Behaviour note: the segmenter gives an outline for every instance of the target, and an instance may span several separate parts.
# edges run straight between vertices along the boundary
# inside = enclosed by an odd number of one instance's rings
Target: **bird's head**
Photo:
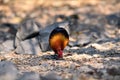
[[[58,50],[57,52],[59,60],[61,58],[63,58],[63,51],[62,50]]]

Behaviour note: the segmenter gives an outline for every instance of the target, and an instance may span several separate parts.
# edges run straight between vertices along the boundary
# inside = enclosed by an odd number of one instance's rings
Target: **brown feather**
[[[57,54],[59,55],[57,56],[62,56],[62,53],[61,53],[67,45],[69,41],[69,37],[67,31],[65,29],[61,28],[57,28],[53,30],[50,35],[49,42],[51,49],[53,49],[53,51]],[[60,52],[60,53],[59,54],[59,52]]]

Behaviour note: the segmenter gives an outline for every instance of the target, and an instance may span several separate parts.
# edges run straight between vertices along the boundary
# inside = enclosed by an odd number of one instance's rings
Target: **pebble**
[[[68,45],[71,47],[74,47],[75,46],[75,42],[71,41],[70,41]]]
[[[93,72],[95,71],[91,68],[93,67],[85,66],[81,66],[79,69],[80,72],[87,73]]]
[[[100,51],[106,51],[111,49],[114,48],[115,45],[111,43],[100,44],[94,43],[95,44],[91,44],[91,48],[92,47]]]
[[[13,42],[12,40],[7,40],[1,44],[0,47],[0,51],[4,51],[6,53],[7,52],[11,52],[13,49],[14,51]],[[8,47],[8,45],[9,45],[9,46]]]
[[[19,26],[18,30],[16,34],[16,37],[20,39],[20,40],[24,40],[29,39],[35,37],[39,35],[39,31],[41,27],[41,26],[37,24],[39,23],[32,19],[25,19],[27,20],[23,20],[23,21]]]
[[[41,79],[44,80],[63,80],[62,77],[58,76],[57,73],[53,72],[51,72],[47,73],[45,76],[41,76]]]
[[[13,40],[13,38],[14,38],[17,31],[17,29],[15,29],[19,26],[18,25],[10,23],[3,23],[1,24],[0,25],[0,43],[1,45],[4,41],[9,40]]]
[[[111,75],[115,75],[113,76],[117,75],[120,75],[120,67],[116,66],[109,66],[111,67],[107,68],[107,73]]]
[[[79,47],[84,46],[85,46],[89,44],[90,42],[91,44],[90,38],[88,37],[86,38],[80,39],[76,42],[76,46],[81,46]]]
[[[119,29],[120,27],[120,13],[117,13],[108,15],[107,16],[106,18],[107,20],[110,25],[114,25],[118,27]]]
[[[26,72],[17,80],[41,80],[39,74],[38,74],[34,72]]]
[[[15,37],[13,45],[16,53],[27,54],[39,54],[37,53],[41,52],[39,41],[39,36],[38,38],[39,32],[39,31],[41,28],[40,24],[34,20],[32,19],[27,19],[23,20],[23,21],[19,26],[18,30],[16,34],[16,37]]]
[[[0,80],[16,80],[17,78],[17,73],[18,73],[17,69],[13,63],[7,61],[4,61],[0,62]]]
[[[69,49],[75,50],[80,49],[80,47],[72,47]]]
[[[15,53],[22,54],[35,54],[35,55],[40,53],[41,51],[38,41],[38,38],[34,38],[30,39],[27,40],[21,41],[18,43],[17,42],[17,46],[15,50]]]
[[[96,58],[103,57],[99,54],[94,54],[93,57]]]

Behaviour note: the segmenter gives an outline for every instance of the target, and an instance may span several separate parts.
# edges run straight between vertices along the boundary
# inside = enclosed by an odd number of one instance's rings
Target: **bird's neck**
[[[61,58],[63,57],[63,51],[62,50],[58,50],[57,54],[58,52],[58,57]]]

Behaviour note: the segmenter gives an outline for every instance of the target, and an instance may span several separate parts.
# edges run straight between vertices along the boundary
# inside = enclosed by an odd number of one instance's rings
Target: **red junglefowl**
[[[54,29],[51,33],[49,37],[49,42],[51,49],[56,53],[54,54],[58,56],[57,57],[58,59],[63,58],[63,51],[64,49],[67,45],[69,41],[69,36],[67,32],[64,28],[60,28],[58,27]]]

